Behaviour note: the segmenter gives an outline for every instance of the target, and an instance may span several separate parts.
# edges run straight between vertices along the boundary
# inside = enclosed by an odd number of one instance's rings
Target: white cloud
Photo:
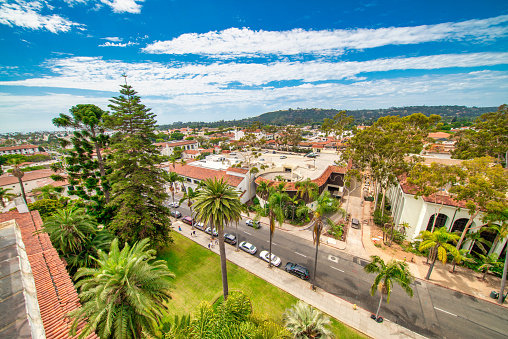
[[[113,42],[121,42],[123,39],[119,37],[105,37],[100,39],[107,40]]]
[[[126,13],[139,14],[141,11],[141,5],[137,3],[145,2],[143,1],[145,0],[101,0],[102,3],[107,5],[111,7],[114,12],[119,13],[128,12]]]
[[[393,27],[374,29],[365,29],[308,31],[300,29],[296,29],[289,31],[254,31],[247,28],[231,28],[219,32],[213,31],[204,34],[188,33],[167,41],[158,41],[148,45],[142,50],[147,53],[160,54],[198,54],[222,57],[229,56],[284,55],[310,54],[323,55],[341,54],[345,49],[364,49],[390,45],[396,45],[417,44],[425,42],[448,40],[490,40],[508,35],[508,15],[502,15],[497,17],[479,20],[472,20],[455,23],[447,23],[409,27]]]
[[[139,45],[139,43],[135,42],[130,42],[130,41],[126,43],[113,43],[108,41],[105,43],[97,46],[100,47],[125,47],[133,45]]]
[[[68,32],[74,25],[79,29],[84,29],[82,25],[68,20],[56,14],[50,15],[43,15],[39,13],[43,8],[45,6],[52,9],[46,2],[40,1],[24,2],[26,1],[18,1],[14,3],[0,3],[0,24],[11,26],[16,26],[36,30],[41,29],[45,29],[53,33]]]

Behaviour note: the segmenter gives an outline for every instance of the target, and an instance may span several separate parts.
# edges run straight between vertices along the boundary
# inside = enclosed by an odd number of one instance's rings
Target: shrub
[[[381,226],[390,221],[390,217],[386,210],[383,216],[381,216],[381,210],[379,209],[377,209],[374,213],[373,219],[375,224],[379,226]]]

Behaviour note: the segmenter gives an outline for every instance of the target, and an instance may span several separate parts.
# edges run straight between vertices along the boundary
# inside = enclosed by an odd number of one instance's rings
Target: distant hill
[[[179,128],[188,126],[191,127],[218,127],[247,126],[256,121],[263,123],[261,124],[282,125],[321,124],[325,118],[332,118],[341,110],[316,108],[302,109],[298,108],[265,113],[256,117],[252,117],[239,120],[222,120],[214,122],[176,122],[172,124],[159,126],[160,129]],[[356,124],[362,124],[369,125],[376,121],[380,116],[397,115],[404,116],[416,113],[422,113],[427,116],[433,114],[440,115],[444,121],[459,120],[471,120],[485,113],[496,111],[498,107],[477,107],[455,106],[410,106],[406,107],[397,107],[382,109],[346,110],[346,114],[354,116]]]

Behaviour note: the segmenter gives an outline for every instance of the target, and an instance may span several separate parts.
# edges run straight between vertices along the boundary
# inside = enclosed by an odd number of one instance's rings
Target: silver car
[[[271,264],[277,267],[281,265],[281,259],[272,253],[271,256]],[[264,261],[269,262],[269,252],[265,250],[260,253],[260,259],[261,257]]]
[[[240,248],[248,253],[252,254],[253,255],[257,252],[257,248],[253,245],[245,241],[243,241],[239,244],[239,248]]]

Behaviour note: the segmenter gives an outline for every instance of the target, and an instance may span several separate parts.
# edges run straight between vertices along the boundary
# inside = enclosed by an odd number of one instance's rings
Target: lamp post
[[[348,208],[350,195],[350,193],[357,189],[356,178],[354,182],[355,184],[355,185],[353,189],[351,190],[350,188],[346,187],[345,188],[348,192],[348,194],[346,206],[345,210],[346,220],[347,218],[348,213],[347,215]]]

